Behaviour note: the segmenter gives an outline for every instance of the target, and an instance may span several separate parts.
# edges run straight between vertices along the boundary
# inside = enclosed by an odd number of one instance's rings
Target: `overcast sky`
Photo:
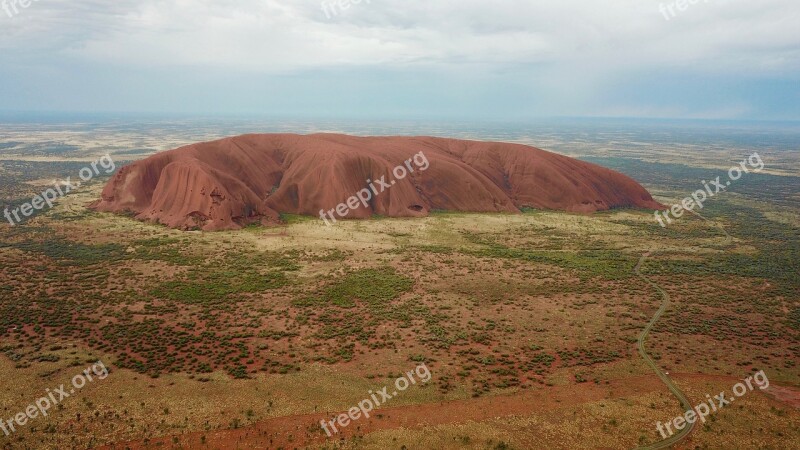
[[[0,111],[98,111],[332,117],[409,117],[522,119],[543,116],[601,116],[800,120],[800,2],[796,0],[700,0],[683,10],[659,0],[366,0],[342,10],[339,0],[37,0],[25,8],[5,0],[12,17],[0,9]]]

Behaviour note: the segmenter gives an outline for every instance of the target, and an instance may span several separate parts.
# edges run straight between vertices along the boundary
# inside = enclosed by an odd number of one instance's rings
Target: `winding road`
[[[645,260],[652,254],[648,251],[640,259],[634,269],[635,274],[652,286],[662,295],[663,301],[660,307],[638,338],[638,349],[639,353],[648,365],[653,369],[656,374],[679,401],[684,411],[692,410],[693,408],[689,401],[668,376],[657,366],[652,358],[647,352],[645,346],[648,335],[657,322],[662,316],[670,304],[670,299],[669,294],[660,287],[660,286],[641,274],[640,269]],[[689,435],[694,429],[696,422],[693,422],[678,432],[659,442],[646,446],[636,448],[640,450],[661,449],[670,447],[679,442]]]
[[[679,401],[684,411],[694,410],[686,396],[655,363],[651,356],[647,353],[645,344],[648,336],[652,329],[670,305],[670,295],[657,284],[645,276],[640,271],[641,267],[648,257],[652,256],[653,252],[646,252],[640,259],[634,269],[635,274],[652,286],[662,295],[663,300],[662,304],[638,338],[637,344],[639,353],[645,361]],[[650,445],[636,448],[635,450],[645,450],[662,449],[670,447],[685,439],[694,429],[697,422],[692,422],[685,428],[663,440]],[[732,244],[732,237],[721,224],[717,224],[726,237],[725,246]],[[688,210],[693,214],[708,222],[712,221],[693,211]]]

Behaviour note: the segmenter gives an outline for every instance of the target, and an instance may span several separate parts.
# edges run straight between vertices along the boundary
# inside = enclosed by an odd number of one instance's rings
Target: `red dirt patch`
[[[775,399],[792,407],[800,409],[800,390],[787,387],[772,385],[764,391]]]
[[[135,450],[175,444],[185,448],[199,448],[204,445],[213,448],[295,448],[362,435],[382,430],[401,428],[416,428],[473,421],[478,422],[500,417],[517,416],[608,399],[661,390],[663,387],[655,376],[641,376],[599,385],[588,383],[577,385],[557,386],[539,390],[522,391],[511,396],[486,397],[440,403],[377,409],[369,419],[360,418],[331,438],[327,438],[320,425],[321,419],[330,420],[342,411],[274,418],[260,422],[251,427],[241,429],[191,433],[174,437],[165,437],[153,439],[146,444],[142,441],[115,444],[99,448],[111,450],[128,448]]]

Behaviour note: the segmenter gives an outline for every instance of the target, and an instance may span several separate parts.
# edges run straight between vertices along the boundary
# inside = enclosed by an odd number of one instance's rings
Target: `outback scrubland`
[[[6,419],[97,360],[105,362],[110,373],[2,441],[8,448],[221,448],[250,445],[272,448],[529,448],[561,442],[573,448],[627,448],[660,440],[654,424],[682,414],[681,408],[636,352],[636,338],[662,302],[659,293],[632,271],[642,254],[650,253],[641,272],[669,293],[672,303],[647,340],[648,351],[694,403],[726,389],[759,369],[769,376],[771,389],[757,390],[710,417],[681,444],[682,448],[791,448],[798,439],[797,387],[800,383],[800,291],[797,277],[800,246],[794,178],[760,175],[742,183],[743,193],[730,192],[706,204],[702,219],[688,216],[663,229],[648,210],[619,209],[587,215],[537,210],[514,214],[475,214],[435,211],[425,218],[341,221],[331,228],[311,216],[282,216],[282,225],[212,233],[186,232],[86,208],[100,194],[101,182],[85,188],[21,226],[0,226],[0,343],[0,374],[9,386],[0,395]],[[328,439],[319,425],[421,363],[430,368],[432,379],[395,396],[373,414]],[[658,200],[668,205],[692,187],[693,169],[611,158],[601,163],[617,170],[639,173]]]

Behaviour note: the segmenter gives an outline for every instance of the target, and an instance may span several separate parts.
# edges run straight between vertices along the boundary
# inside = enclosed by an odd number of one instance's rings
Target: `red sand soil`
[[[122,443],[98,448],[112,450],[158,448],[160,444],[166,448],[173,444],[182,448],[301,448],[308,445],[324,443],[383,430],[465,423],[471,421],[479,422],[502,417],[518,416],[612,398],[659,390],[663,388],[655,376],[644,376],[598,385],[587,383],[579,385],[549,387],[545,389],[523,391],[510,396],[498,396],[410,406],[391,407],[376,409],[368,419],[361,418],[328,439],[320,424],[321,419],[329,420],[344,411],[272,418],[255,424],[249,427],[233,430],[214,430],[207,432],[197,432],[176,436],[178,443],[174,442],[172,437],[155,438],[146,443],[142,441]]]
[[[660,208],[648,192],[633,179],[609,169],[520,144],[469,141],[428,137],[360,137],[332,134],[297,135],[289,134],[262,134],[241,136],[192,145],[157,154],[122,168],[104,188],[101,199],[92,206],[99,211],[134,213],[138,219],[154,221],[176,228],[212,230],[237,229],[256,221],[277,223],[280,213],[320,216],[320,210],[329,211],[367,187],[367,180],[395,180],[392,171],[423,151],[417,160],[422,167],[425,159],[430,163],[426,171],[411,161],[414,172],[373,198],[368,205],[351,210],[347,219],[364,219],[376,214],[393,217],[421,217],[433,210],[476,212],[517,212],[524,207],[587,213],[617,207]]]
[[[529,415],[607,399],[614,399],[663,390],[663,385],[657,377],[649,375],[610,381],[606,384],[596,385],[592,383],[550,387],[543,390],[526,390],[510,396],[498,396],[420,405],[381,408],[374,411],[369,419],[362,417],[330,438],[326,436],[320,425],[321,419],[329,420],[343,411],[272,418],[242,429],[188,433],[172,437],[155,438],[146,443],[142,441],[120,443],[98,448],[107,450],[128,449],[133,450],[174,446],[186,448],[297,448],[371,433],[377,431],[401,428],[412,429],[421,427],[484,421],[504,417]],[[696,382],[728,380],[733,381],[739,380],[733,377],[699,374],[675,374],[676,379]],[[778,388],[795,392],[792,388]]]
[[[800,390],[781,386],[771,385],[765,392],[778,401],[800,410]]]

